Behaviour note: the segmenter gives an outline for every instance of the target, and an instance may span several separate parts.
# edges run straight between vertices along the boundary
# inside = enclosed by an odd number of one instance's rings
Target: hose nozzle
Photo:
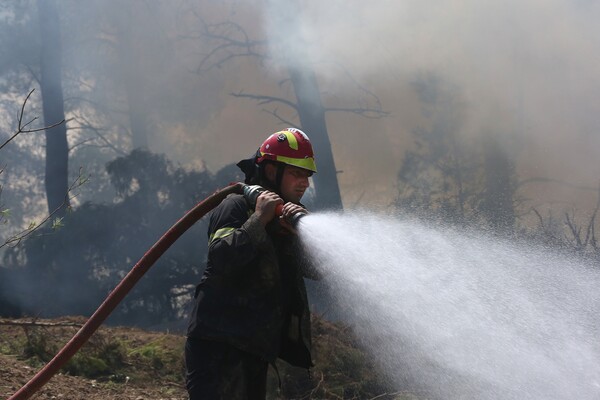
[[[267,190],[263,187],[259,185],[250,185],[244,184],[242,188],[242,192],[244,196],[254,209],[257,199],[260,194]],[[297,213],[287,219],[294,228],[297,227],[298,222],[305,214],[301,213]],[[283,205],[279,204],[275,211],[276,216],[281,216],[283,213]]]
[[[296,213],[287,219],[291,225],[295,228],[299,227],[298,226],[299,221],[307,214],[304,213]]]

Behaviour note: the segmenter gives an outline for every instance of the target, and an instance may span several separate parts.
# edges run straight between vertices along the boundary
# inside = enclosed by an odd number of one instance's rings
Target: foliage
[[[67,374],[91,378],[117,376],[123,368],[125,360],[125,350],[120,340],[114,340],[106,335],[96,335],[77,353],[66,364],[62,369]],[[72,331],[61,328],[56,332],[56,328],[38,327],[24,327],[25,339],[12,343],[7,343],[13,348],[21,348],[21,357],[27,360],[31,366],[41,367],[52,359],[64,343],[64,333]]]
[[[147,371],[141,374],[134,371],[129,372],[132,379],[142,379],[142,376],[149,373],[157,377],[167,378],[172,381],[180,381],[185,373],[185,366],[183,360],[183,345],[184,338],[180,337],[173,338],[167,335],[159,335],[152,341],[127,340],[124,342],[127,347],[127,359],[141,370]]]
[[[62,367],[62,372],[71,375],[123,383],[130,380],[140,382],[161,377],[177,382],[182,380],[182,349],[184,337],[172,335],[148,333],[140,330],[135,331],[128,328],[102,328]],[[64,344],[77,330],[79,324],[42,321],[40,325],[28,324],[21,326],[0,326],[4,338],[0,342],[0,352],[4,354],[16,354],[34,367],[39,368],[52,359]],[[150,348],[156,349],[151,355],[140,356]],[[76,322],[83,322],[79,317]],[[147,362],[151,358],[153,362]]]
[[[106,166],[118,196],[112,204],[87,202],[71,212],[60,222],[62,228],[31,239],[18,248],[8,250],[4,257],[5,266],[9,266],[13,292],[28,313],[47,316],[68,314],[89,315],[135,263],[164,232],[197,202],[205,198],[221,185],[213,175],[206,171],[187,171],[174,165],[163,156],[139,149],[126,156],[117,158]],[[202,221],[179,240],[160,260],[113,314],[111,321],[146,326],[180,319],[192,289],[199,279],[206,253],[205,228]],[[235,177],[218,177],[231,182]]]

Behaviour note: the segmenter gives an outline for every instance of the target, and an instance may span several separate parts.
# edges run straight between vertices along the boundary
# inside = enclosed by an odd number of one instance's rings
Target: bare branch
[[[320,378],[315,387],[303,397],[301,398],[304,399],[311,399],[318,391],[321,386],[324,382],[324,376],[323,372],[320,372]],[[332,395],[336,396],[332,393],[329,393],[330,397]]]
[[[293,109],[298,114],[298,108],[297,104],[283,98],[273,96],[250,94],[239,92],[237,93],[230,93],[230,95],[239,98],[243,98],[255,100],[257,101],[259,105],[263,105],[275,103],[280,103],[285,105]],[[277,107],[273,110],[263,109],[263,111],[269,113],[282,123],[286,125],[291,127],[295,127],[299,128],[296,123],[290,121],[279,115]]]
[[[73,181],[67,191],[63,203],[50,213],[39,223],[32,223],[28,228],[23,230],[17,234],[7,239],[4,243],[0,245],[0,249],[6,246],[10,246],[13,247],[18,245],[23,240],[39,229],[67,204],[70,204],[70,200],[74,199],[78,194],[71,194],[74,190],[82,186],[88,181],[89,177],[84,177],[82,173],[83,169],[80,167],[78,176]]]
[[[332,107],[324,107],[324,112],[348,112],[356,114],[366,118],[377,119],[385,117],[390,115],[390,113],[377,108],[350,108],[338,107],[340,108]]]
[[[589,244],[593,234],[593,226],[595,223],[595,218],[598,211],[598,206],[599,208],[598,201],[596,205],[596,206],[591,216],[586,229],[586,234],[583,246],[585,247]]]
[[[36,71],[30,66],[32,65],[24,65],[25,69],[27,69],[30,75],[35,82],[41,87],[41,81],[39,76],[38,75],[38,71]]]
[[[74,127],[70,129],[86,129],[90,130],[96,134],[105,144],[105,145],[111,149],[117,154],[123,156],[127,153],[118,148],[114,145],[100,132],[103,130],[93,125],[88,119],[83,116],[78,116],[75,118],[80,124],[80,126]],[[82,123],[79,121],[84,121]]]
[[[373,92],[360,84],[348,70],[344,66],[337,62],[331,63],[340,70],[346,77],[358,90],[358,91],[363,93],[363,96],[359,96],[359,107],[351,108],[337,108],[325,107],[325,111],[339,111],[355,113],[364,117],[376,119],[388,116],[390,113],[383,110],[381,102],[378,96]]]
[[[568,212],[566,213],[565,214],[566,220],[566,224],[569,228],[570,229],[573,236],[576,241],[578,250],[579,249],[581,249],[582,245],[580,236],[581,232],[581,229],[576,227],[575,221],[574,220],[572,221],[570,217]]]
[[[297,112],[298,112],[298,106],[294,103],[288,100],[279,97],[263,95],[252,94],[248,94],[240,92],[236,93],[230,93],[230,95],[239,98],[245,98],[252,99],[257,101],[259,105],[262,105],[274,103],[281,103],[288,106]]]
[[[590,243],[593,249],[596,251],[598,250],[597,241],[595,237],[595,223],[591,223],[591,229],[592,233],[591,234],[591,238]]]
[[[543,219],[541,215],[536,208],[532,208],[533,211],[537,216],[540,222],[540,225],[543,231],[545,229]]]
[[[595,250],[597,250],[597,241],[595,237],[595,219],[597,214],[600,209],[600,185],[599,185],[596,205],[591,217],[590,220],[588,227],[588,234],[591,234],[590,241],[591,246]],[[586,240],[587,242],[587,237]]]
[[[583,246],[587,247],[592,237],[593,231],[593,225],[595,221],[596,210],[591,217],[586,230],[586,234]]]
[[[273,110],[271,110],[263,109],[263,111],[268,113],[269,114],[270,114],[280,121],[283,125],[285,125],[289,127],[293,127],[299,129],[301,128],[296,124],[282,117],[278,114],[278,110],[277,108]]]
[[[39,118],[35,117],[29,121],[23,124],[24,110],[27,102],[35,89],[32,89],[26,97],[22,104],[20,112],[17,117],[18,121],[18,128],[16,132],[0,146],[0,150],[3,148],[21,133],[30,133],[48,130],[62,124],[66,122],[64,119],[61,121],[51,125],[39,128],[29,129],[24,129]]]
[[[83,140],[69,147],[68,152],[71,153],[71,151],[77,148],[78,147],[85,145],[87,143],[92,142],[97,139],[93,137],[91,137]],[[109,147],[107,146],[99,146],[102,147]]]
[[[267,58],[266,52],[263,50],[268,44],[267,40],[251,40],[243,28],[239,25],[230,21],[214,24],[207,24],[202,17],[195,13],[201,25],[201,29],[198,36],[212,40],[219,44],[202,57],[195,72],[198,73],[204,72],[216,67],[219,68],[225,63],[232,59],[240,57],[254,57],[260,59]],[[183,37],[181,38],[193,39],[197,39],[197,37]]]
[[[5,326],[39,327],[80,327],[84,325],[82,324],[70,322],[38,322],[34,320],[32,321],[18,321],[12,320],[0,319],[0,325]]]

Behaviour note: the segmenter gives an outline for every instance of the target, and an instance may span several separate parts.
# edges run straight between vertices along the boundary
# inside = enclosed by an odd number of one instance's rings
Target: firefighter
[[[252,158],[240,161],[237,165],[245,174],[245,183],[262,185],[267,190],[258,197],[254,209],[244,196],[235,194],[227,197],[211,214],[208,232],[209,248],[206,269],[196,290],[194,306],[189,324],[185,349],[186,371],[186,385],[191,400],[204,399],[265,399],[268,366],[279,357],[292,365],[308,369],[313,365],[311,356],[310,319],[304,277],[317,279],[318,275],[301,251],[295,231],[287,219],[298,213],[308,213],[300,201],[309,186],[309,178],[316,170],[312,146],[307,135],[298,129],[291,128],[269,135]],[[275,208],[283,203],[283,216],[276,217]]]

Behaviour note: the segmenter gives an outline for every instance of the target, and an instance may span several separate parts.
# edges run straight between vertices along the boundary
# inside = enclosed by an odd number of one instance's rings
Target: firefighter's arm
[[[269,241],[264,226],[275,214],[276,199],[268,194],[261,200],[262,194],[257,201],[256,211],[248,217],[248,208],[244,199],[240,197],[231,199],[226,199],[211,219],[209,242],[209,256],[214,266],[223,272],[244,267],[249,264],[260,254],[273,244]]]

